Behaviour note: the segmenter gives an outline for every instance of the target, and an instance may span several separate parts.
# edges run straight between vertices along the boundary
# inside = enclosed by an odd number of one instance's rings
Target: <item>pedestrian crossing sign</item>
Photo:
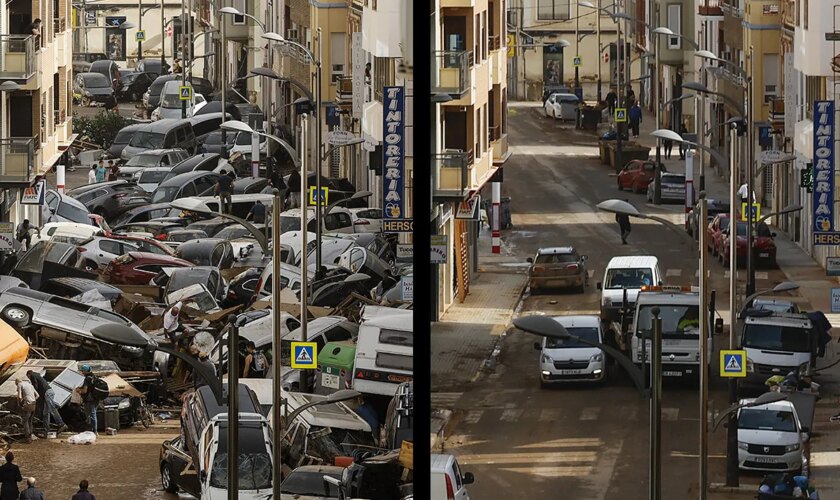
[[[615,122],[618,123],[626,123],[627,121],[627,112],[626,108],[616,108],[615,111]]]
[[[180,100],[184,101],[191,100],[192,98],[192,87],[190,86],[179,86],[179,90]]]
[[[746,351],[742,350],[722,350],[720,353],[720,377],[734,377],[741,378],[746,377]]]
[[[313,342],[291,342],[292,354],[291,367],[297,369],[315,369],[317,366],[317,344]]]
[[[752,220],[754,223],[760,219],[760,204],[756,203],[752,203]],[[741,206],[740,214],[741,216],[741,220],[746,222],[748,213],[747,208],[748,203],[742,201]]]
[[[135,41],[140,42],[145,40],[145,30],[138,30],[135,34]]]
[[[317,206],[315,205],[327,206],[329,197],[329,187],[321,187],[322,196],[320,198],[316,193],[316,186],[309,186],[309,206]]]
[[[581,57],[579,56],[575,56],[573,59],[573,66],[576,67],[580,67],[581,65]]]

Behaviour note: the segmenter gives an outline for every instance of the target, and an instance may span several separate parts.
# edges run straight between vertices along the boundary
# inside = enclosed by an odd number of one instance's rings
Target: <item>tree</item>
[[[124,127],[130,124],[130,121],[116,113],[104,110],[100,110],[96,116],[92,118],[75,116],[73,121],[74,129],[74,133],[78,133],[83,139],[99,146],[103,149],[108,149],[113,142],[118,132]]]

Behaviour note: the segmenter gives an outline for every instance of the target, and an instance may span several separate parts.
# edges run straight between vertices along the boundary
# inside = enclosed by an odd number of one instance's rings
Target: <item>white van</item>
[[[540,372],[540,386],[544,387],[553,382],[570,381],[583,381],[600,382],[604,380],[606,375],[605,353],[600,349],[570,338],[566,339],[543,337],[541,342],[534,342],[534,349],[540,352],[539,368]],[[594,343],[604,343],[604,337],[600,317],[593,315],[579,315],[575,316],[560,316],[551,318],[561,325],[573,336]]]
[[[413,380],[413,312],[409,310],[367,305],[362,309],[354,368],[352,388],[362,393],[392,397],[401,383]]]
[[[611,259],[606,268],[603,281],[597,283],[597,289],[601,291],[600,309],[602,321],[618,321],[620,317],[620,310],[623,304],[624,290],[627,289],[627,297],[628,307],[632,310],[639,292],[642,286],[653,286],[662,284],[662,276],[659,269],[657,256],[619,256]]]
[[[763,387],[767,378],[778,375],[784,376],[793,371],[813,375],[816,366],[818,335],[815,331],[812,323],[806,314],[780,313],[763,310],[749,310],[741,318],[740,341],[741,348],[746,352],[746,367],[747,377],[741,380],[742,386],[756,386]]]
[[[430,469],[431,487],[431,500],[469,500],[469,495],[465,486],[474,482],[474,478],[473,474],[468,472],[462,475],[459,465],[455,456],[451,455],[435,454],[430,455],[431,463]]]
[[[180,79],[165,82],[161,93],[160,102],[160,106],[153,111],[151,118],[153,121],[161,119],[178,119],[182,118],[182,107],[184,102],[180,98],[180,87],[183,85]],[[203,95],[191,91],[192,99],[186,102],[186,117],[190,118],[207,103]],[[186,86],[192,88],[191,82],[187,82]]]
[[[803,464],[803,449],[810,430],[802,425],[792,402],[785,400],[758,406],[740,408],[738,412],[738,456],[739,468],[748,470],[777,471],[801,471]],[[752,399],[742,399],[739,405],[745,405],[755,401]]]

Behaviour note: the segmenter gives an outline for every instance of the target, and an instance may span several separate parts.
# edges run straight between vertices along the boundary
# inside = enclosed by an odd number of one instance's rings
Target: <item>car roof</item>
[[[806,313],[782,313],[774,312],[771,314],[764,314],[755,316],[747,314],[745,320],[747,324],[776,324],[783,326],[809,330],[813,327],[811,322]]]
[[[552,317],[552,319],[566,328],[575,327],[589,327],[600,328],[601,324],[600,317],[597,315],[569,315],[567,316],[558,316]]]
[[[179,148],[165,148],[161,149],[157,149],[145,150],[136,154],[135,156],[146,155],[161,155],[166,154],[172,152],[178,152],[182,151],[185,152],[187,151]]]
[[[430,471],[440,473],[444,473],[448,471],[451,467],[455,459],[455,455],[443,454],[431,454],[430,456],[431,462],[430,467]]]
[[[218,165],[221,155],[214,153],[201,153],[189,157],[179,162],[172,167],[172,171],[177,172],[184,173],[192,171],[198,166],[206,162],[211,162],[215,161]]]
[[[189,262],[174,256],[164,255],[146,252],[128,252],[128,255],[137,260],[150,260],[164,262],[168,263],[177,262],[186,265],[192,266],[193,264]]]
[[[606,268],[644,268],[653,267],[658,264],[658,258],[654,256],[619,256],[611,258]]]
[[[203,176],[209,176],[211,175],[216,176],[220,175],[210,171],[198,170],[200,171],[191,171],[178,174],[160,184],[158,187],[180,186],[187,182]]]
[[[47,281],[53,282],[77,289],[94,289],[102,291],[106,291],[117,295],[122,294],[122,291],[118,288],[106,283],[86,278],[70,277],[61,277],[57,278],[52,278]]]
[[[121,179],[121,180],[101,182],[80,186],[67,191],[66,194],[69,196],[73,196],[73,194],[81,194],[98,189],[110,187],[118,185],[128,184],[128,181]]]
[[[571,254],[575,252],[575,249],[572,247],[549,247],[543,248],[538,249],[537,253],[538,255],[557,254]]]
[[[148,131],[158,132],[163,131],[168,132],[168,131],[185,124],[189,125],[191,127],[192,125],[188,119],[162,119],[151,123]]]
[[[220,243],[228,241],[223,239],[217,238],[201,238],[192,240],[182,243],[178,247],[177,251],[180,253],[186,250],[196,250],[192,248],[196,246],[196,249],[201,249],[213,246],[214,247]]]
[[[795,405],[791,401],[787,400],[782,400],[775,402],[751,407],[742,409],[764,410],[779,411],[791,411],[796,414]],[[746,398],[741,400],[740,400],[739,404],[744,405],[742,404],[752,403],[756,398]]]

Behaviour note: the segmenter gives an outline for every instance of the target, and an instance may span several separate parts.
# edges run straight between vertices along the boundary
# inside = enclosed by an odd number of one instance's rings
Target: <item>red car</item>
[[[776,258],[777,250],[773,238],[776,234],[771,232],[768,226],[763,222],[755,226],[755,233],[753,239],[753,256],[755,260],[756,266],[763,263],[770,267],[776,268]],[[747,232],[748,223],[739,221],[736,225],[737,234],[736,239],[736,256],[739,262],[746,260]],[[723,235],[721,245],[721,251],[719,259],[724,266],[729,266],[730,238],[728,229]]]
[[[655,161],[630,160],[617,175],[617,185],[619,190],[630,189],[635,193],[641,193],[646,191],[649,184],[653,181],[655,174]],[[665,165],[661,165],[661,171],[666,172]]]
[[[707,249],[711,252],[713,256],[717,256],[720,250],[723,237],[723,232],[728,227],[730,218],[728,214],[723,213],[715,216],[711,223],[709,223],[706,229],[706,239]]]
[[[163,268],[172,267],[194,267],[193,263],[174,257],[143,252],[130,252],[114,259],[108,266],[103,274],[110,284],[119,285],[147,285]]]

